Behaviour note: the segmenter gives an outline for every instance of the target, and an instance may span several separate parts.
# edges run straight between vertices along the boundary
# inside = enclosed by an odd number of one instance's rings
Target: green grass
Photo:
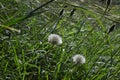
[[[120,62],[119,64],[120,58],[120,35],[119,31],[120,31],[119,27],[118,27],[113,31],[109,34],[106,33],[111,26],[114,22],[105,18],[101,18],[102,14],[96,12],[96,9],[91,9],[87,3],[81,6],[77,6],[68,2],[64,1],[55,1],[38,10],[39,15],[37,13],[33,16],[27,19],[23,20],[21,19],[29,12],[47,1],[41,0],[36,1],[32,0],[30,1],[28,0],[20,2],[6,0],[2,0],[0,3],[1,12],[0,10],[0,63],[0,80],[119,80],[120,78]],[[48,42],[48,36],[52,33],[59,34],[63,40],[63,44],[59,46],[53,45]],[[72,56],[76,54],[81,54],[85,56],[86,60],[86,64],[75,64],[72,60]],[[77,9],[72,17],[69,16],[73,8]],[[60,20],[59,13],[63,7],[64,11]],[[113,15],[114,11],[118,9],[114,9],[108,14]],[[68,5],[68,7],[64,9],[64,5]],[[118,15],[119,11],[115,13],[115,15]],[[113,17],[105,16],[111,19]],[[19,34],[17,30],[21,31]],[[117,22],[117,27],[119,25]]]

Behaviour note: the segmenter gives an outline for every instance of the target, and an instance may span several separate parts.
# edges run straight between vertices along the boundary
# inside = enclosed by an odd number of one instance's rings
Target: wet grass
[[[27,0],[22,2],[10,1],[5,1],[3,0],[0,4],[1,11],[0,12],[0,63],[1,61],[0,68],[0,80],[119,80],[120,78],[120,62],[119,64],[120,58],[120,37],[119,28],[114,29],[113,31],[108,34],[106,33],[114,22],[105,18],[101,18],[101,14],[96,13],[88,6],[84,7],[74,6],[70,4],[60,1],[56,1],[51,3],[43,8],[39,9],[37,13],[33,16],[25,20],[21,20],[26,14],[37,7],[41,4],[46,3],[43,0],[39,1],[31,1]],[[58,46],[50,44],[48,41],[48,36],[52,33],[59,34],[62,38],[63,44]],[[81,54],[85,56],[86,60],[86,64],[75,64],[72,60],[72,56],[76,54]],[[77,8],[72,17],[70,17],[71,10]],[[59,12],[64,9],[62,16],[59,16]],[[69,7],[64,8],[64,5],[66,5]],[[111,15],[115,15],[113,11]],[[110,19],[112,17],[106,16]],[[11,5],[15,3],[17,5]]]

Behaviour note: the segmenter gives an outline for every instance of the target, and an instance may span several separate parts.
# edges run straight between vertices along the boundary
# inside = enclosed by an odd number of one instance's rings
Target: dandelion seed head
[[[59,35],[55,34],[50,34],[48,37],[48,42],[52,43],[53,44],[58,45],[62,44],[62,39]]]
[[[21,30],[18,30],[18,33],[21,33]]]
[[[80,0],[81,2],[85,2],[85,0]]]
[[[86,60],[84,56],[79,54],[74,55],[72,58],[74,63],[75,62],[77,64],[82,64],[86,62]]]

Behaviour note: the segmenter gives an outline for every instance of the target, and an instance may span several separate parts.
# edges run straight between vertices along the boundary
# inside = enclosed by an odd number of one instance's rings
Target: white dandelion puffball
[[[86,62],[86,60],[84,56],[79,54],[74,55],[72,58],[74,63],[75,62],[77,64],[82,64]]]
[[[81,2],[85,2],[85,0],[80,0]]]
[[[62,44],[62,39],[59,35],[55,34],[50,34],[48,37],[48,42],[52,43],[53,44],[58,45]]]

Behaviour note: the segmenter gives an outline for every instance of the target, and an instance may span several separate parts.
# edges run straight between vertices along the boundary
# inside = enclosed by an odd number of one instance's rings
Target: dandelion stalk
[[[0,24],[1,27],[8,29],[12,31],[14,31],[20,33],[21,31],[17,29],[4,25],[2,25]]]

